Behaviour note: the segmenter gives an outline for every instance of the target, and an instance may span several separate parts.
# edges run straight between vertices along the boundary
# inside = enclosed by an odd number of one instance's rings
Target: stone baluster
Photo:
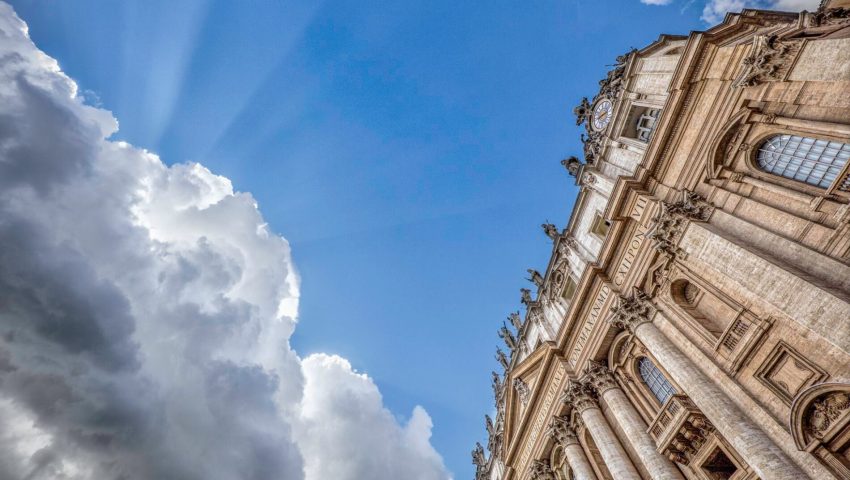
[[[658,453],[656,444],[647,432],[647,426],[607,368],[600,363],[591,362],[585,374],[585,381],[592,386],[608,407],[608,411],[612,413],[623,432],[652,479],[657,480],[685,480],[678,468],[667,458]]]
[[[736,405],[716,384],[651,322],[657,310],[642,292],[637,291],[630,297],[620,297],[618,305],[614,307],[608,321],[621,328],[628,329],[638,338],[715,427],[720,434],[729,442],[760,478],[775,480],[796,480],[808,477],[768,436],[765,432]]]
[[[563,416],[554,418],[550,426],[550,431],[555,440],[562,448],[568,464],[573,473],[575,480],[597,480],[597,477],[579,442],[575,431],[571,425],[568,417]]]
[[[592,389],[587,385],[576,382],[570,382],[564,397],[564,402],[573,406],[578,412],[585,426],[590,433],[611,475],[618,480],[641,480],[640,476],[617,437],[605,418],[597,402]]]

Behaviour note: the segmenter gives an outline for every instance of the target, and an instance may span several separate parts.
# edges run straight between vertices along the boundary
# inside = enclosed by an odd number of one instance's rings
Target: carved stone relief
[[[517,393],[519,399],[522,405],[527,405],[530,395],[530,390],[527,384],[520,378],[515,378],[513,384],[513,386]]]
[[[804,427],[807,433],[816,438],[823,438],[825,433],[835,420],[844,415],[850,408],[850,393],[846,392],[831,392],[821,397],[812,403],[805,417]]]
[[[756,86],[768,81],[782,81],[790,68],[791,61],[799,50],[802,43],[802,40],[780,40],[777,35],[759,35],[754,37],[751,53],[742,61],[742,70],[738,77],[733,84],[733,87],[747,87]]]
[[[536,460],[530,465],[529,470],[530,480],[555,480],[554,473],[548,459],[544,459],[542,460]]]

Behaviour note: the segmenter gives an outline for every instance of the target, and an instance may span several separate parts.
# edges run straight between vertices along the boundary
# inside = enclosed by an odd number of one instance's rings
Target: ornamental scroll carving
[[[548,459],[542,460],[535,460],[529,467],[530,480],[555,480],[554,473]]]
[[[653,226],[646,237],[654,242],[656,250],[662,253],[672,260],[681,253],[677,245],[681,235],[684,231],[689,221],[707,222],[715,208],[694,192],[683,190],[681,194],[681,199],[675,202],[660,202],[660,208],[656,217],[653,221]]]
[[[766,82],[783,80],[790,68],[791,61],[799,50],[802,43],[802,40],[780,40],[777,35],[758,35],[754,37],[751,52],[742,62],[742,70],[738,77],[733,84],[735,88],[756,86]]]
[[[568,416],[562,416],[554,417],[550,424],[550,434],[555,441],[564,448],[570,445],[579,444],[578,438],[574,428],[572,426]]]

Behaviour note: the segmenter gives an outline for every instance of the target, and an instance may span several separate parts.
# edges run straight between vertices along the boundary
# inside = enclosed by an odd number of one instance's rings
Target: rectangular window
[[[611,222],[603,218],[600,213],[596,213],[593,222],[591,226],[591,233],[603,238],[607,235],[611,225]]]
[[[565,300],[570,301],[575,294],[577,287],[576,283],[572,277],[568,277],[562,295]]]

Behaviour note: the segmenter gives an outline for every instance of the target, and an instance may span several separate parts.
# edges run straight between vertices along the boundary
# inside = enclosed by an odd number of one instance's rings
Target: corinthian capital
[[[661,202],[659,211],[653,222],[653,227],[647,237],[654,241],[656,249],[672,257],[680,253],[676,245],[688,221],[704,222],[709,220],[714,208],[696,193],[685,190],[681,191],[681,199],[674,202]]]
[[[554,473],[548,459],[541,460],[535,460],[529,467],[529,472],[531,480],[555,480]]]
[[[570,381],[564,394],[563,398],[563,402],[571,405],[580,413],[590,408],[598,408],[598,405],[595,394],[592,388],[588,385],[580,382]]]
[[[563,447],[570,445],[579,443],[576,433],[567,415],[554,417],[550,424],[549,430],[551,435],[557,443]]]
[[[654,311],[654,308],[646,295],[641,291],[636,289],[633,294],[628,297],[620,296],[618,300],[618,304],[613,307],[610,315],[607,320],[612,324],[620,328],[626,329],[633,333],[638,326],[642,324],[651,322],[651,316]]]
[[[602,396],[607,391],[614,388],[619,388],[619,386],[610,370],[602,363],[594,361],[590,361],[585,371],[584,379],[586,383],[590,384],[596,391],[598,395]]]

